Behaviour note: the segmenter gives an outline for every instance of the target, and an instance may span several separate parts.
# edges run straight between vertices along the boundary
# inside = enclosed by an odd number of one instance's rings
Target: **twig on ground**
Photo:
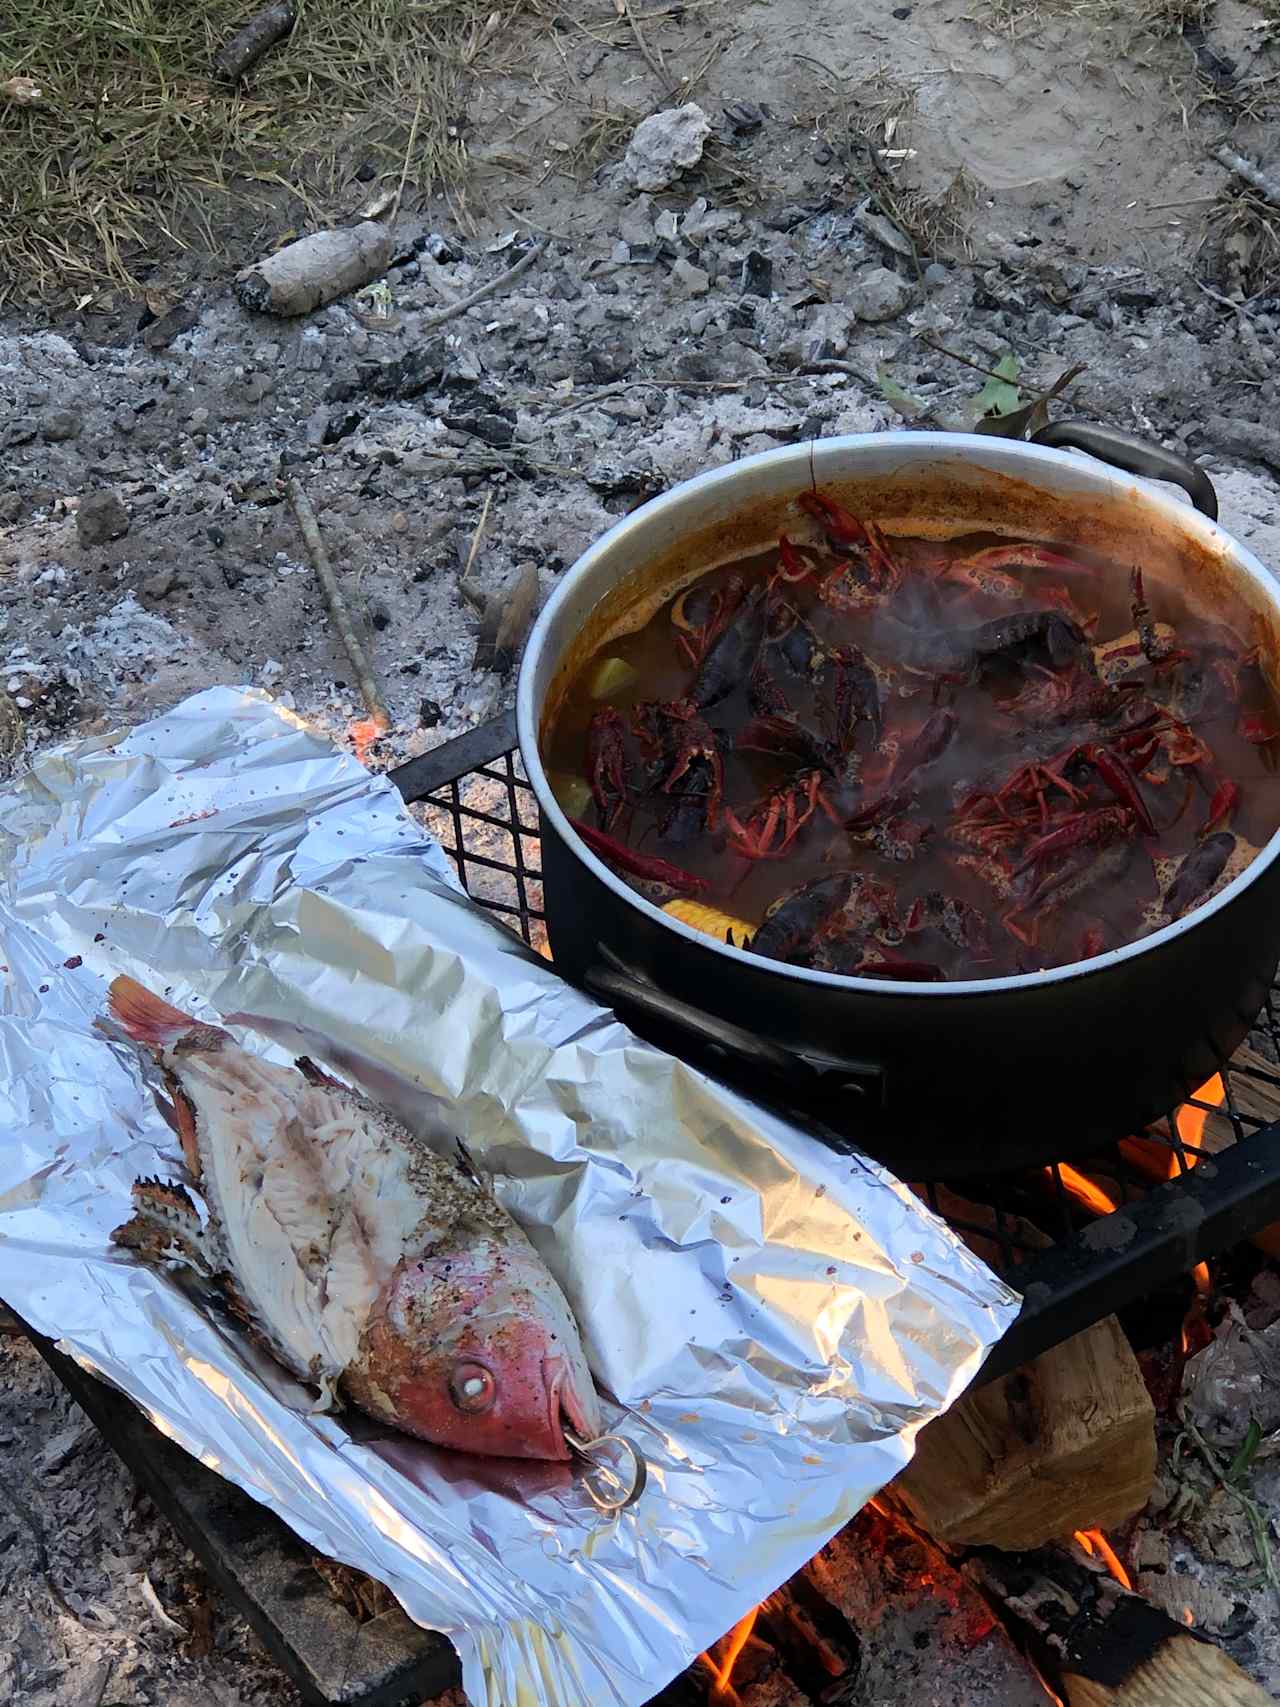
[[[1007,374],[1002,374],[956,352],[925,333],[917,333],[917,340],[940,353],[986,377],[1003,381],[1008,384],[1014,383]]]
[[[1216,149],[1214,156],[1223,166],[1257,190],[1272,205],[1280,209],[1280,180],[1265,173],[1251,161],[1225,144]]]
[[[513,266],[493,280],[462,298],[422,320],[420,330],[433,329],[462,313],[474,305],[503,290],[526,272],[545,251],[548,243],[544,240],[533,247]]]
[[[296,7],[291,0],[274,0],[256,13],[214,56],[213,69],[218,76],[230,81],[237,81],[256,65],[269,49],[292,31],[297,17]]]
[[[673,97],[680,92],[680,85],[672,79],[665,66],[651,49],[641,29],[639,20],[632,8],[629,0],[616,0],[623,12],[635,38],[638,47],[646,62],[669,96]]]
[[[51,1598],[57,1609],[81,1625],[85,1625],[85,1620],[71,1607],[53,1575],[42,1529],[34,1513],[17,1490],[4,1476],[0,1474],[0,1493],[29,1533],[34,1549],[37,1569],[43,1578]]]
[[[399,181],[388,214],[388,223],[393,225],[398,217],[405,185],[422,113],[422,99],[419,95],[409,133]]]
[[[485,528],[492,501],[492,488],[486,492],[482,511],[472,538],[465,564],[458,583],[458,591],[481,617],[485,615],[487,604],[485,597],[471,584],[469,578]]]
[[[313,566],[323,591],[335,626],[353,667],[360,693],[371,719],[384,731],[390,728],[390,717],[383,702],[365,650],[356,632],[320,533],[317,518],[308,498],[298,482],[290,478],[285,486]]]
[[[857,379],[870,387],[876,384],[874,377],[855,364],[834,360],[824,360],[802,364],[788,373],[769,373],[729,380],[698,380],[669,375],[615,382],[572,397],[552,408],[552,414],[557,415],[638,389],[668,387],[697,392],[729,392],[750,389],[753,385],[776,386],[803,382],[806,378],[828,374],[843,374]],[[526,397],[521,400],[532,405],[543,401],[535,397]]]

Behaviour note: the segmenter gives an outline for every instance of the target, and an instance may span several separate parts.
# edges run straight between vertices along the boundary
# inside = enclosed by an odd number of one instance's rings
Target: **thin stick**
[[[1266,174],[1252,162],[1224,144],[1216,150],[1214,156],[1224,167],[1259,191],[1265,200],[1280,209],[1280,180]]]
[[[641,53],[649,67],[669,94],[673,96],[679,91],[679,85],[673,82],[665,67],[650,48],[641,30],[640,23],[628,0],[622,0],[623,9]]]
[[[459,591],[467,602],[483,617],[487,607],[487,600],[469,585],[470,572],[476,557],[486,524],[492,501],[492,487],[486,491],[483,508],[472,538],[466,561],[458,585]]]
[[[1016,384],[1016,380],[1011,380],[1008,375],[1001,374],[966,357],[945,346],[925,333],[917,333],[918,340],[955,361],[987,377],[1002,381],[1007,384]]]
[[[291,478],[285,486],[313,566],[323,591],[335,627],[351,662],[362,698],[372,720],[384,731],[389,729],[391,720],[383,702],[363,646],[356,632],[321,536],[315,512],[299,483]]]
[[[445,308],[425,318],[420,324],[420,330],[428,330],[446,322],[478,303],[506,288],[528,270],[548,247],[545,239],[533,247],[512,267],[495,279]]]
[[[417,103],[414,116],[410,130],[398,185],[388,213],[389,223],[394,224],[398,216],[405,184],[422,111],[422,99],[420,95]]]

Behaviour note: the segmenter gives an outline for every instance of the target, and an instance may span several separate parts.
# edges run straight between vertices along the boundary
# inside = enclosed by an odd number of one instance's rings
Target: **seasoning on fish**
[[[195,1020],[124,976],[110,987],[110,1013],[162,1069],[186,1163],[208,1213],[202,1217],[184,1184],[144,1178],[133,1186],[135,1213],[112,1237],[154,1266],[185,1265],[215,1285],[248,1328],[289,1370],[320,1389],[319,1409],[334,1404],[339,1392],[372,1416],[422,1440],[476,1454],[558,1460],[570,1457],[565,1429],[588,1441],[602,1432],[598,1401],[568,1302],[531,1244],[465,1160],[441,1157],[373,1103],[304,1059],[287,1068],[247,1052],[222,1028]]]
[[[902,981],[1013,976],[1093,957],[1192,914],[1221,890],[1280,827],[1280,717],[1275,639],[1246,604],[1214,581],[1213,606],[1201,605],[1197,579],[1064,540],[1018,541],[975,532],[946,541],[893,534],[816,488],[800,494],[772,544],[711,569],[658,605],[645,580],[643,615],[624,612],[567,684],[544,732],[544,756],[584,804],[574,826],[595,854],[650,901],[733,922],[733,946],[815,971]],[[615,668],[603,707],[597,684],[603,655]]]

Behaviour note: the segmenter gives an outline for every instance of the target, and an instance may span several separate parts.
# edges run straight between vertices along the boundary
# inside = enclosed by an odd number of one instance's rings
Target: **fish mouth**
[[[544,1359],[544,1368],[547,1376],[549,1420],[553,1436],[561,1438],[571,1434],[581,1441],[592,1439],[594,1429],[575,1389],[567,1362],[563,1358]]]

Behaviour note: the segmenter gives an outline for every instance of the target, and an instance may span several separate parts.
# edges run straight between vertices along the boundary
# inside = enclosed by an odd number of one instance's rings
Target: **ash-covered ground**
[[[214,682],[260,685],[340,740],[364,709],[280,483],[304,486],[366,642],[393,722],[369,759],[384,768],[464,731],[507,703],[512,678],[474,668],[480,604],[505,595],[533,564],[543,598],[584,547],[643,498],[709,466],[812,436],[972,421],[983,369],[1013,357],[1024,396],[1085,365],[1059,410],[1134,430],[1198,459],[1217,483],[1225,526],[1280,568],[1280,272],[1266,268],[1268,218],[1211,155],[1223,137],[1279,173],[1267,102],[1280,70],[1264,7],[1207,7],[1208,34],[1127,31],[1098,15],[1003,5],[960,19],[938,5],[870,6],[850,34],[838,9],[786,3],[732,24],[716,8],[655,14],[644,40],[582,9],[469,92],[474,182],[470,199],[417,197],[403,221],[403,258],[374,289],[292,322],[246,314],[206,256],[159,314],[120,295],[56,313],[14,308],[0,329],[0,738],[13,767],[50,742],[130,722]],[[290,1707],[296,1700],[22,1340],[0,1336],[0,1584],[12,1641],[0,1645],[0,1699],[37,1707]],[[1212,1580],[1203,1615],[1268,1689],[1280,1690],[1275,1590],[1251,1586],[1248,1523],[1178,1528],[1180,1487],[1196,1480],[1183,1445],[1182,1468],[1165,1476],[1141,1568]],[[703,158],[646,191],[622,163],[636,117],[680,102],[691,89],[711,129]],[[434,315],[509,268],[534,241],[547,247],[512,287],[435,327]],[[893,223],[877,184],[917,170],[925,187]],[[579,156],[595,100],[614,120],[591,138],[602,163],[588,173]],[[1270,1529],[1275,1476],[1265,1459],[1255,1493]],[[52,1602],[40,1565],[37,1528],[68,1611]],[[958,1677],[947,1699],[1003,1699]],[[267,251],[279,234],[255,227],[244,235]],[[1261,1629],[1239,1640],[1242,1605]]]

